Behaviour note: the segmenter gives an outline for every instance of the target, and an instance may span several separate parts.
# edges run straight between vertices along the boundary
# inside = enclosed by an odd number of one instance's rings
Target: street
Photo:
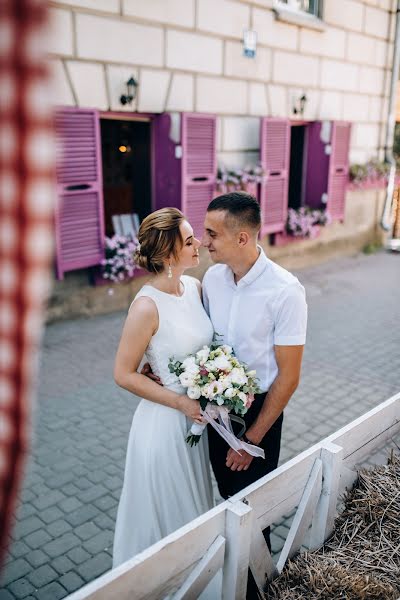
[[[113,380],[113,362],[125,314],[116,313],[92,318],[55,323],[46,328],[40,360],[39,388],[34,426],[33,453],[28,465],[10,551],[3,577],[0,600],[28,599],[59,600],[110,568],[114,523],[121,488],[128,432],[138,399],[117,387]],[[308,337],[304,357],[301,383],[285,412],[281,459],[282,463],[391,396],[400,390],[400,255],[381,252],[371,255],[362,254],[295,272],[306,289],[309,312]],[[287,531],[288,523],[279,523],[272,535],[273,551],[279,551]]]

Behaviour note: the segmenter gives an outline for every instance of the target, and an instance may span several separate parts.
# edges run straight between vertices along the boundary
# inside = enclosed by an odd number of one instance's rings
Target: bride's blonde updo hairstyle
[[[185,218],[182,212],[175,208],[162,208],[148,215],[141,223],[138,234],[139,247],[135,254],[134,260],[138,265],[151,273],[159,273],[163,271],[164,267],[164,261],[172,256],[176,259],[183,243],[180,231],[180,224]]]

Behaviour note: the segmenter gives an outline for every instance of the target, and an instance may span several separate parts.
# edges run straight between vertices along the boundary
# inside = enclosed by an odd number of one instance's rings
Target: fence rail
[[[356,480],[356,466],[400,431],[400,397],[399,393],[294,458],[237,494],[160,541],[117,568],[105,574],[69,596],[67,600],[105,600],[111,598],[122,600],[158,600],[169,594],[176,600],[197,598],[218,571],[222,567],[222,600],[241,600],[245,598],[249,565],[260,589],[283,569],[286,560],[297,552],[304,542],[311,525],[308,547],[318,548],[332,531],[339,494]],[[295,509],[296,513],[278,561],[275,566],[262,534],[262,530]]]

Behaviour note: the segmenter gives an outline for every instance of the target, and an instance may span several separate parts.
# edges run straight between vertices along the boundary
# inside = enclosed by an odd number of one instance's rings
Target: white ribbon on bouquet
[[[219,406],[208,403],[204,411],[201,408],[201,415],[217,432],[227,443],[231,448],[238,452],[243,449],[249,454],[255,457],[260,457],[265,458],[264,450],[258,446],[251,444],[249,444],[237,438],[232,430],[231,419],[236,420],[233,415],[230,415],[228,409],[223,406]],[[201,435],[207,424],[200,424],[194,423],[189,432],[194,435]]]

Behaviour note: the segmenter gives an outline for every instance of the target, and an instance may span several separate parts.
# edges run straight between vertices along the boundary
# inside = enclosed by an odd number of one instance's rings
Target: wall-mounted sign
[[[254,58],[256,54],[257,38],[257,32],[252,30],[243,30],[243,53],[245,57]]]

